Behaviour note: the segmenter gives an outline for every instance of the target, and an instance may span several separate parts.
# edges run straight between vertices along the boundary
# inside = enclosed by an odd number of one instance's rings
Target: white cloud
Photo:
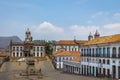
[[[42,33],[46,34],[53,33],[53,34],[65,32],[64,31],[63,29],[52,24],[48,22],[44,22],[42,23],[37,27],[35,31],[38,33]]]
[[[97,26],[84,26],[78,25],[74,25],[70,27],[71,31],[74,35],[83,36],[87,37],[88,36],[90,32],[95,33],[96,30],[99,30],[99,27]]]
[[[86,25],[88,26],[82,25],[76,25],[68,26],[66,29],[65,27],[63,28],[56,26],[49,22],[44,22],[42,23],[38,26],[32,26],[32,30],[34,39],[42,39],[53,40],[51,39],[55,40],[68,39],[73,39],[74,35],[75,37],[76,35],[77,39],[86,39],[87,41],[87,38],[90,32],[92,32],[92,35],[94,35],[95,31],[98,30],[101,36],[112,35],[112,34],[116,34],[120,33],[120,23],[107,24],[99,26],[91,25],[93,26]]]
[[[112,23],[114,24],[109,24],[103,25],[103,28],[102,26],[101,30],[103,34],[103,35],[107,35],[120,34],[120,23]]]
[[[109,29],[120,29],[120,23],[115,23],[113,24],[107,24],[103,26],[104,28]]]
[[[38,39],[42,39],[53,40],[51,39],[56,40],[57,40],[61,38],[61,40],[64,34],[64,29],[60,27],[56,26],[49,22],[44,21],[44,22],[40,24],[37,26],[32,26],[33,34],[35,37],[33,38]]]

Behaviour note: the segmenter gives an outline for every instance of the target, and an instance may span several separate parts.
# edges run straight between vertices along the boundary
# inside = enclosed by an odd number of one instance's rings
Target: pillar
[[[96,76],[96,67],[94,67],[94,76]]]
[[[112,57],[112,47],[110,47],[110,57]]]
[[[118,76],[118,70],[119,72],[118,67],[117,65],[116,68],[116,79],[120,78]]]

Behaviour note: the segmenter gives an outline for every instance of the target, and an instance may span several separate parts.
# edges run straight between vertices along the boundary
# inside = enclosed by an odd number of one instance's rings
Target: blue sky
[[[22,39],[23,41],[25,37],[25,32],[26,28],[30,28],[32,35],[34,39],[58,40],[63,39],[73,39],[75,35],[77,39],[86,39],[90,32],[92,32],[93,35],[95,33],[96,29],[100,32],[101,36],[108,35],[116,34],[120,33],[120,0],[0,0],[0,28],[1,26],[0,32],[0,36],[11,36],[16,35]]]

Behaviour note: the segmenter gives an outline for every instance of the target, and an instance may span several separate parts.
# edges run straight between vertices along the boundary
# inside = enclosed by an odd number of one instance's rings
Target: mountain
[[[11,42],[22,42],[22,40],[17,36],[12,36],[8,37],[0,37],[0,48],[3,49],[7,49],[9,45],[11,40],[13,41]]]

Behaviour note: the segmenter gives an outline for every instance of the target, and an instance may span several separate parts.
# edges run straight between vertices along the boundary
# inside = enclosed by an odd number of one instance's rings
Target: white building
[[[79,51],[79,44],[82,44],[87,41],[83,40],[59,40],[61,41],[57,41],[54,45],[53,48],[54,50],[52,51],[58,51],[58,49],[64,48],[66,52],[67,51]]]
[[[63,61],[63,71],[68,73],[77,74],[81,74],[81,70],[80,72],[81,68],[80,57],[76,58],[72,60],[68,61]]]
[[[97,32],[96,31],[94,38],[90,35],[88,38],[89,38],[89,41],[85,43],[85,44],[81,46],[80,50],[81,54],[81,74],[86,75],[101,76],[106,77],[110,77],[118,79],[120,79],[120,34],[110,35],[112,36],[107,36],[99,37],[99,33]]]
[[[58,69],[63,69],[63,61],[69,61],[74,59],[78,57],[80,57],[80,55],[78,51],[68,51],[60,50],[55,52],[54,52],[52,57],[52,61],[55,68]]]
[[[27,53],[24,53],[24,49],[27,44],[25,43],[28,42],[29,44],[29,41],[33,42],[29,45],[33,47],[33,51],[32,51],[34,55],[33,56],[37,58],[38,58],[42,57],[40,58],[45,57],[44,43],[42,42],[36,42],[32,41],[31,33],[28,28],[25,34],[26,35],[25,40],[24,42],[12,42],[11,40],[10,47],[11,59],[15,60],[13,59],[18,59],[29,56],[31,55]]]

